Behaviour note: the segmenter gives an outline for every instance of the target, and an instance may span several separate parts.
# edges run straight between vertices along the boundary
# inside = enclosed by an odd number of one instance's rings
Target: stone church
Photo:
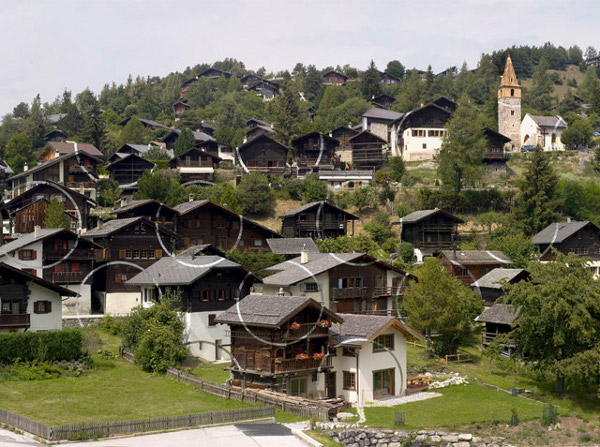
[[[518,82],[514,69],[510,55],[507,59],[504,71],[498,91],[498,132],[510,138],[512,147],[518,149],[521,145],[520,131],[521,123],[521,87]]]

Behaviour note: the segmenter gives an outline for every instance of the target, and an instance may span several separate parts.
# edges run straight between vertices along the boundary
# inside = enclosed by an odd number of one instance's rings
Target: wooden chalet
[[[145,128],[153,130],[162,129],[170,129],[170,127],[152,120],[138,117],[136,117],[141,123]],[[124,127],[129,121],[132,117],[129,117],[124,120],[118,123],[120,126]]]
[[[457,102],[451,99],[444,96],[442,96],[431,102],[433,104],[446,110],[450,112],[450,113],[454,113],[458,105]]]
[[[180,95],[183,99],[186,91],[194,84],[198,82],[198,76],[194,76],[194,77],[187,79],[183,81],[181,87]]]
[[[151,222],[156,223],[174,232],[177,227],[178,212],[174,209],[153,199],[141,199],[139,200],[132,200],[116,209],[111,211],[111,215],[115,215],[118,219],[143,217]]]
[[[48,142],[66,142],[67,140],[67,135],[62,131],[58,129],[54,129],[44,135],[44,139]]]
[[[336,206],[324,201],[319,201],[306,204],[294,210],[280,216],[282,220],[282,235],[287,238],[309,237],[315,239],[334,238],[348,234],[354,236],[354,221],[360,218],[351,214]],[[349,222],[351,222],[351,229],[348,233]]]
[[[62,297],[74,297],[78,293],[50,282],[5,263],[0,263],[0,333],[29,332],[56,330],[62,329],[62,322],[61,303]]]
[[[391,107],[395,101],[395,98],[391,96],[385,94],[382,94],[375,96],[371,99],[371,103],[374,107],[378,107],[386,109],[392,108]]]
[[[159,141],[165,144],[166,149],[170,150],[174,149],[176,143],[182,131],[179,129],[170,129],[172,130]],[[211,140],[215,139],[208,134],[202,131],[192,131],[194,136],[196,144]]]
[[[499,336],[505,336],[511,332],[518,317],[520,309],[515,310],[513,306],[505,304],[495,304],[484,310],[482,314],[475,318],[476,322],[483,323],[482,334],[482,345],[486,346],[493,342]],[[510,355],[514,349],[514,345],[503,343],[503,354]]]
[[[176,233],[181,237],[176,248],[181,249],[194,245],[209,244],[226,251],[235,248],[241,251],[266,252],[270,251],[266,241],[272,238],[281,238],[279,234],[251,220],[246,218],[224,206],[208,200],[183,202],[173,208],[178,213]]]
[[[56,198],[64,205],[65,211],[72,223],[71,229],[76,232],[78,228],[78,210],[81,218],[81,229],[86,230],[94,225],[90,210],[97,206],[96,202],[84,194],[69,189],[50,181],[46,183],[40,183],[28,189],[8,202],[6,206],[9,216],[9,234],[23,234],[33,232],[36,226],[45,227],[46,210],[52,199]]]
[[[389,73],[385,72],[381,72],[380,75],[380,82],[383,84],[388,85],[397,84],[401,82],[401,80],[395,76]]]
[[[289,148],[285,145],[279,142],[267,134],[262,133],[237,148],[238,162],[242,167],[245,172],[259,172],[264,174],[279,175],[283,175],[287,170],[287,159]]]
[[[223,77],[226,79],[230,79],[231,77],[231,73],[211,67],[198,74],[197,77],[206,77],[215,80],[220,79],[218,78]]]
[[[191,106],[186,103],[182,101],[178,101],[173,104],[174,117],[179,118],[183,113],[191,108]]]
[[[372,168],[376,169],[381,167],[387,160],[387,141],[381,138],[367,130],[366,129],[348,140],[352,149],[352,162],[353,166],[361,168]]]
[[[484,127],[484,133],[487,141],[486,150],[484,156],[484,162],[498,162],[496,161],[505,162],[507,159],[504,149],[505,145],[512,140],[506,136],[499,133],[488,127]]]
[[[168,162],[171,169],[179,173],[181,183],[185,184],[200,180],[201,181],[208,181],[212,182],[214,179],[214,171],[221,159],[217,156],[211,154],[197,147],[192,147],[180,155],[175,157]]]
[[[120,187],[124,189],[137,189],[137,182],[145,171],[152,171],[156,165],[152,162],[141,157],[135,154],[129,154],[119,158],[108,165],[106,169],[109,173],[109,178],[114,181],[117,181]]]
[[[241,83],[244,88],[248,88],[249,86],[257,83],[263,80],[259,77],[253,74],[248,74],[239,79]]]
[[[329,132],[329,135],[333,138],[337,140],[339,144],[336,149],[336,154],[339,158],[341,162],[346,163],[352,162],[352,146],[349,140],[360,132],[347,126],[341,126]]]
[[[324,74],[323,75],[323,84],[328,85],[339,85],[347,83],[348,77],[341,73],[334,71],[330,71]]]
[[[443,130],[453,111],[448,108],[433,103],[429,103],[409,113],[405,114],[397,120],[398,125],[397,128],[398,147],[401,148],[405,147],[404,134],[404,130],[411,129],[410,137],[429,137],[434,135],[426,133],[430,129]]]
[[[230,329],[232,360],[230,367],[233,385],[251,388],[268,389],[294,396],[308,398],[314,395],[318,381],[311,380],[311,376],[322,374],[331,370],[332,366],[331,357],[327,356],[330,332],[329,324],[343,322],[340,317],[309,297],[291,296],[248,295],[215,319],[217,323],[229,325]],[[303,336],[302,342],[297,341]]]
[[[270,136],[274,135],[274,130],[272,125],[263,121],[253,118],[246,121],[246,139],[249,140],[254,138],[262,134],[266,134]]]
[[[470,286],[472,289],[479,293],[486,307],[490,307],[495,304],[498,299],[505,295],[506,291],[505,287],[516,283],[520,281],[529,279],[530,275],[525,269],[500,268],[496,268],[483,276]]]
[[[393,224],[400,226],[400,240],[412,244],[414,248],[419,250],[425,255],[435,255],[439,254],[441,250],[451,250],[457,246],[458,224],[464,223],[464,221],[448,212],[436,208],[431,210],[422,210],[414,212],[403,217]]]
[[[45,181],[54,182],[80,192],[95,200],[97,192],[98,170],[103,164],[103,154],[91,144],[81,143],[49,142],[42,150],[38,158],[38,165],[10,178],[9,185],[12,192],[12,199],[34,186],[34,182]]]
[[[262,80],[254,84],[247,89],[254,92],[265,101],[269,101],[280,95],[279,90],[279,84],[271,81],[266,80]]]
[[[93,280],[94,290],[101,291],[106,293],[136,291],[126,284],[126,281],[139,273],[140,269],[145,269],[162,257],[170,255],[165,250],[174,254],[177,238],[177,234],[142,217],[132,217],[107,221],[97,228],[88,231],[82,236],[102,246],[105,250],[105,260],[109,261],[106,267],[95,273]],[[109,310],[111,306],[106,302],[104,310],[113,313]],[[141,268],[136,268],[128,264],[134,264]]]
[[[325,134],[318,132],[312,132],[292,140],[292,145],[295,149],[299,174],[304,174],[310,171],[326,170],[330,170],[334,168],[336,163],[336,148],[339,144],[338,141]]]
[[[590,259],[589,266],[596,276],[600,274],[600,229],[594,224],[588,221],[569,221],[567,222],[553,223],[548,226],[532,237],[532,241],[540,255],[540,261],[552,261],[556,259],[553,249],[565,254],[573,253]]]
[[[502,251],[480,250],[442,250],[438,257],[441,264],[445,266],[450,274],[462,281],[465,285],[469,286],[494,269],[502,267],[506,267],[513,263]]]

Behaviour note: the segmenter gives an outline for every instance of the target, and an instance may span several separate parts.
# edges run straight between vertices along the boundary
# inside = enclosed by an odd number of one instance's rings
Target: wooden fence
[[[23,416],[10,412],[6,410],[0,409],[0,423],[12,426],[20,429],[35,435],[49,440],[51,435],[51,428],[48,426]]]
[[[168,417],[160,417],[135,421],[105,422],[89,421],[52,427],[49,434],[48,440],[53,441],[72,439],[104,438],[113,435],[159,431],[226,423],[238,422],[270,417],[274,417],[275,411],[274,407],[261,406],[249,408],[216,412],[192,414]]]
[[[268,394],[248,389],[233,388],[224,384],[219,384],[203,380],[197,377],[174,368],[167,368],[167,374],[179,381],[193,385],[210,394],[220,397],[252,403],[261,403],[273,406],[284,411],[300,416],[309,418],[314,417],[323,420],[328,420],[330,410],[333,414],[337,413],[337,406],[332,404],[318,403],[290,402],[285,396],[280,396],[273,394]]]
[[[444,362],[445,360],[445,364],[452,363],[469,362],[471,361],[470,354],[468,353],[456,353],[458,354],[449,355],[445,355]]]

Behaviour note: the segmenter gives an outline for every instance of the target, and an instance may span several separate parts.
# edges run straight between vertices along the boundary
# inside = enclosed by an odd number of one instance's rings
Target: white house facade
[[[566,121],[558,115],[554,116],[536,116],[528,113],[522,120],[520,129],[521,141],[521,146],[529,145],[541,147],[545,151],[561,151],[566,149],[561,139],[562,133],[567,127]]]

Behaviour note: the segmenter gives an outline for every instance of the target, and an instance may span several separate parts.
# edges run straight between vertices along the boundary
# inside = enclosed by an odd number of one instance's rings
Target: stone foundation
[[[74,317],[76,316],[68,317],[63,317],[62,322],[62,328],[65,329],[84,327],[96,327],[100,326],[102,319],[106,316],[102,315],[92,315],[94,316],[86,315],[88,316]]]

